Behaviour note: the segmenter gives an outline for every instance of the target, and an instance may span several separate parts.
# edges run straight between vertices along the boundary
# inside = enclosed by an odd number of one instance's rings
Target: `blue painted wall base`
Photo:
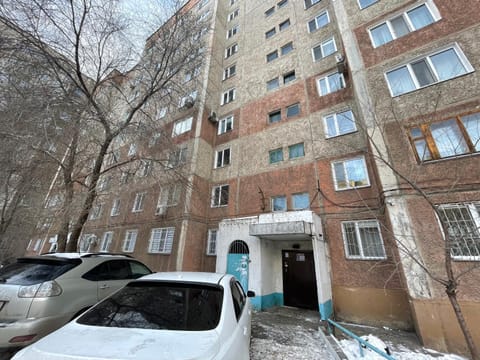
[[[254,296],[256,297],[250,299],[253,309],[258,310],[263,310],[276,306],[283,306],[284,304],[283,297],[283,293],[274,293],[270,294],[261,296]]]
[[[321,320],[326,320],[330,318],[333,314],[333,304],[331,299],[323,303],[319,304],[319,308],[321,317]]]

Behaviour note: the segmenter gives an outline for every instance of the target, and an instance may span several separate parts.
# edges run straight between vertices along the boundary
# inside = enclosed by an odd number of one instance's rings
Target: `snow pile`
[[[431,353],[432,355],[412,351],[406,348],[392,349],[392,347],[388,346],[392,357],[398,360],[466,360],[466,358],[456,355],[439,353],[432,350],[424,350],[427,352]],[[349,360],[359,359],[370,360],[385,360],[385,358],[376,353],[372,350],[368,348],[363,348],[363,359],[361,356],[358,341],[351,339],[339,341],[340,346]],[[384,351],[387,346],[384,342],[377,337],[372,335],[369,335],[362,338],[379,349]]]

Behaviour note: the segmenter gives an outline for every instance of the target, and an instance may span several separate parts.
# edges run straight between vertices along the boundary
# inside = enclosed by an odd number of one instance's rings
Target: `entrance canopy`
[[[249,234],[252,236],[256,236],[260,238],[275,240],[310,240],[312,235],[312,224],[304,221],[293,221],[289,222],[265,223],[255,224],[251,224],[249,228]]]

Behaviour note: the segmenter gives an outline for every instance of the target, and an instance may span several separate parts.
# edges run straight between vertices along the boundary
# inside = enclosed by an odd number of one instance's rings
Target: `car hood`
[[[71,322],[62,328],[17,353],[13,359],[18,360],[90,360],[111,359],[122,360],[127,359],[185,360],[212,359],[219,351],[218,336],[216,330],[204,331],[177,331],[122,328],[87,326]]]

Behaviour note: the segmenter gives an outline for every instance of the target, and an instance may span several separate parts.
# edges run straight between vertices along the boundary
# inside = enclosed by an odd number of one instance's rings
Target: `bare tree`
[[[98,186],[103,176],[109,172],[142,160],[142,154],[137,154],[122,162],[110,161],[123,145],[148,133],[160,132],[163,125],[155,115],[159,108],[177,103],[178,96],[186,95],[182,75],[189,72],[195,72],[201,63],[203,46],[200,36],[206,25],[191,11],[179,1],[174,1],[161,20],[173,14],[149,39],[142,54],[136,53],[137,45],[128,36],[129,24],[118,7],[119,3],[114,0],[103,1],[83,0],[60,2],[54,0],[12,1],[5,0],[2,5],[2,16],[7,27],[42,58],[43,66],[64,96],[63,106],[73,111],[63,114],[62,137],[57,137],[55,143],[56,153],[49,158],[60,167],[54,183],[56,191],[62,190],[62,202],[57,214],[61,222],[58,235],[58,251],[75,251],[84,225],[98,195]],[[163,163],[167,160],[160,157],[153,160]],[[70,232],[70,239],[67,244],[67,237]]]

